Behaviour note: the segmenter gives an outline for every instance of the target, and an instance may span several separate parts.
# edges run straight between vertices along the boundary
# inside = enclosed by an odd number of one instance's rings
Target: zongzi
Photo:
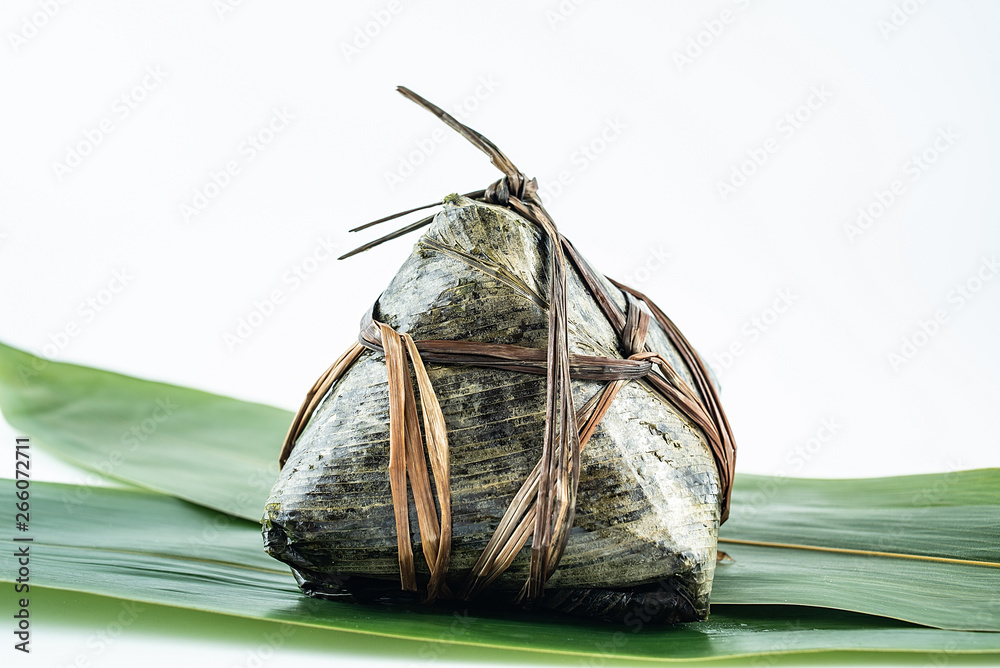
[[[266,506],[263,527],[266,550],[290,566],[305,594],[362,601],[417,597],[426,600],[457,598],[524,604],[622,622],[642,610],[644,620],[668,622],[704,619],[708,613],[719,523],[726,517],[736,447],[705,366],[671,321],[648,298],[597,273],[557,230],[538,199],[537,190],[490,141],[404,88],[405,95],[425,106],[487,153],[506,175],[487,190],[447,197],[407,260],[362,320],[359,340],[316,382],[295,419],[281,455],[282,469]]]

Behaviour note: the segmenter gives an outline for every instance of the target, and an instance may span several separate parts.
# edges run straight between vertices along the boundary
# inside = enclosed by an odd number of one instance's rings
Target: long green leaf
[[[722,545],[737,562],[719,567],[713,590],[713,602],[732,604],[802,604],[868,613],[949,629],[1000,631],[1000,569],[875,557],[869,557],[767,547]]]
[[[890,617],[943,628],[1000,631],[1000,569],[983,565],[913,560],[908,555],[1000,564],[1000,470],[987,470],[923,476],[859,480],[810,480],[737,475],[732,517],[722,529],[723,546],[737,561],[718,568],[713,600],[717,604],[787,604],[829,607]],[[274,475],[274,457],[291,414],[273,408],[73,365],[49,362],[0,344],[0,406],[8,420],[69,460],[135,484],[256,521]],[[822,552],[783,545],[855,550],[861,553]],[[137,444],[122,439],[137,425],[143,440]],[[157,400],[175,409],[160,423]],[[873,556],[872,551],[898,556]]]
[[[1000,635],[936,630],[880,618],[789,606],[717,606],[709,622],[665,628],[643,627],[638,619],[625,627],[531,615],[495,614],[421,606],[374,607],[309,599],[300,594],[288,572],[259,555],[259,531],[256,524],[160,495],[137,491],[36,483],[31,486],[32,525],[30,550],[31,584],[245,617],[398,638],[428,640],[440,647],[451,643],[586,656],[669,660],[723,658],[749,655],[844,650],[962,653],[1000,653]],[[10,581],[15,570],[13,550],[0,552],[0,576]],[[0,524],[13,525],[13,504],[0,504]],[[11,498],[15,488],[12,480],[0,482],[0,498]]]
[[[817,545],[871,551],[895,552],[972,560],[997,561],[1000,549],[1000,468],[935,474],[854,480],[743,476],[734,489],[734,501],[741,509],[724,525],[728,538],[771,542],[795,541]],[[946,534],[947,540],[936,540]]]
[[[49,361],[0,343],[0,406],[7,421],[69,461],[113,478],[257,521],[261,516],[264,503],[277,472],[277,454],[292,417],[287,411],[190,389],[76,365]]]
[[[722,530],[720,547],[733,555],[736,563],[719,566],[713,591],[713,601],[744,604],[807,604],[883,615],[943,628],[1000,631],[1000,470],[988,469],[940,474],[857,480],[819,480],[738,476],[734,491],[732,516]]]

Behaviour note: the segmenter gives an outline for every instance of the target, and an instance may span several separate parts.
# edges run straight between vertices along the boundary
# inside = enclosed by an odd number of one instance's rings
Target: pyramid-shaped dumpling
[[[580,474],[575,518],[561,561],[546,583],[542,606],[619,621],[642,605],[647,617],[665,621],[702,620],[708,612],[723,491],[715,459],[703,432],[641,379],[625,383],[580,456]],[[266,507],[264,530],[267,552],[291,566],[305,592],[319,596],[373,598],[401,592],[396,530],[389,474],[389,398],[386,363],[381,353],[365,350],[325,394],[284,465]],[[376,303],[371,316],[414,339],[459,340],[547,348],[550,240],[534,225],[508,208],[452,195]],[[449,446],[452,534],[448,589],[457,592],[540,455],[546,403],[546,376],[469,365],[429,363],[425,364],[446,424]],[[567,266],[568,337],[571,353],[620,359],[629,356],[577,269]],[[488,598],[512,600],[527,578],[530,539],[510,566],[485,592]],[[697,386],[690,370],[658,321],[652,319],[646,341],[692,389]],[[572,380],[574,404],[579,407],[608,384],[605,380]],[[409,514],[418,578],[425,584],[429,568],[421,556],[419,524],[411,502]],[[627,309],[626,294],[593,270],[620,310]]]

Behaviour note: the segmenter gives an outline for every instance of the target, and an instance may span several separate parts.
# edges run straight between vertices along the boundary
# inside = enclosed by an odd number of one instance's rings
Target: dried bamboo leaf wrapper
[[[546,606],[612,618],[644,596],[662,596],[668,590],[678,618],[701,618],[707,614],[719,517],[720,485],[715,462],[702,434],[642,382],[625,383],[582,455],[576,519],[560,564],[547,583]],[[310,586],[336,590],[341,574],[377,578],[398,589],[399,573],[392,505],[386,466],[388,458],[388,395],[385,366],[379,353],[365,352],[323,399],[286,463],[267,507],[265,534],[271,554],[289,563]],[[537,227],[504,208],[452,197],[379,300],[376,318],[417,339],[469,340],[545,349],[547,334],[548,248]],[[510,501],[537,462],[545,408],[545,377],[473,366],[426,364],[440,403],[450,439],[453,540],[449,585],[455,592],[491,536]],[[619,339],[574,269],[567,272],[570,352],[624,358]],[[527,547],[490,589],[517,592],[527,573]],[[648,339],[652,348],[668,358],[685,381],[692,376],[655,321]],[[577,407],[604,387],[604,382],[573,380],[573,394]],[[627,303],[621,292],[605,280],[604,286],[623,311]],[[416,517],[409,513],[415,555],[421,552]],[[426,578],[428,567],[418,556],[416,571]],[[652,594],[636,592],[650,584]]]

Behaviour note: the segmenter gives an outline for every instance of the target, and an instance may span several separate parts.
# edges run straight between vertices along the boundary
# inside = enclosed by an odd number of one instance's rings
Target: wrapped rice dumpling
[[[492,605],[519,604],[611,620],[693,621],[707,617],[719,526],[727,511],[735,446],[705,366],[666,316],[650,300],[598,274],[555,228],[529,182],[493,144],[421,98],[402,89],[490,155],[506,176],[487,190],[446,198],[413,251],[362,321],[360,340],[316,382],[293,424],[281,456],[282,469],[264,511],[265,550],[291,567],[303,591],[310,596],[358,601],[464,599]]]

